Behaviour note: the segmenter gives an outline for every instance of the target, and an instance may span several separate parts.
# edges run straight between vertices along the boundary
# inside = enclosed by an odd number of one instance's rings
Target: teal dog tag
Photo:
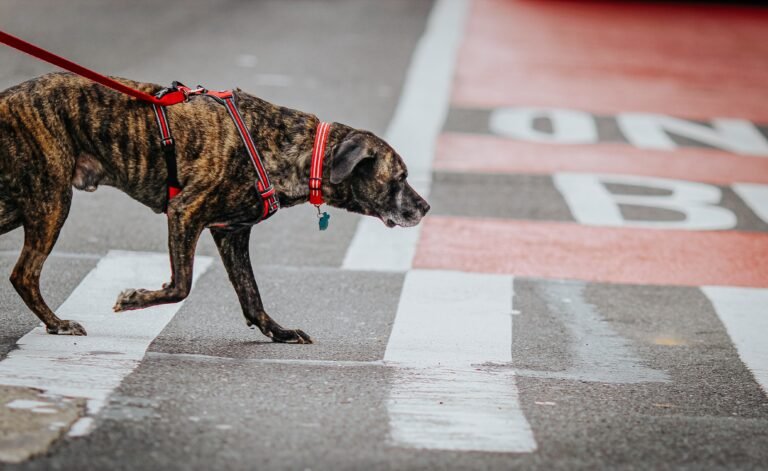
[[[323,212],[321,216],[318,216],[319,230],[322,231],[326,230],[328,228],[329,224],[330,215],[326,212]]]

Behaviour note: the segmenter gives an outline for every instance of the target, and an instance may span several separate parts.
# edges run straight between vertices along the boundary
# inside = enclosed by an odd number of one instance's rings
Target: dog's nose
[[[422,214],[425,215],[431,208],[431,207],[425,200],[421,206],[421,208]]]

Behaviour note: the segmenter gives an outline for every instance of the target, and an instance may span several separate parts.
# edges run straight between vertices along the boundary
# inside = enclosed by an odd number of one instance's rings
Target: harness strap
[[[234,96],[232,91],[207,91],[204,95],[210,97],[225,106],[242,140],[254,166],[257,174],[257,179],[256,186],[263,200],[264,209],[262,220],[266,219],[275,213],[279,208],[279,202],[273,186],[270,181],[262,160],[242,117],[234,101]]]
[[[167,171],[166,184],[167,188],[166,199],[164,206],[164,211],[167,211],[168,203],[181,192],[181,183],[179,182],[175,148],[175,141],[172,136],[166,108],[167,107],[159,104],[152,103],[161,138],[161,144]],[[168,96],[182,96],[184,101],[188,101],[189,96],[201,94],[205,92],[204,88],[191,89],[178,82],[173,82],[171,87],[159,91],[154,97],[161,101]]]
[[[234,101],[234,94],[230,91],[208,91],[201,87],[191,89],[175,81],[171,88],[161,90],[155,97],[162,98],[170,94],[182,93],[186,102],[190,96],[199,95],[211,97],[226,108],[243,142],[257,174],[256,186],[263,200],[263,214],[261,220],[265,220],[276,212],[279,208],[279,202],[273,186],[271,184],[262,160],[242,117]],[[165,206],[166,212],[169,201],[181,192],[182,187],[178,177],[175,147],[175,142],[172,136],[165,106],[158,105],[152,104],[158,126],[167,169],[167,194]]]
[[[167,188],[166,200],[163,211],[167,211],[168,203],[181,192],[181,185],[178,179],[178,175],[175,148],[175,142],[171,134],[165,107],[154,104],[152,104],[153,109],[160,132],[162,149],[167,170],[166,184]]]
[[[330,130],[331,124],[326,122],[320,122],[317,126],[312,155],[309,182],[309,188],[310,192],[309,199],[310,203],[316,206],[323,204],[324,200],[322,194],[322,184],[323,164],[328,137]]]

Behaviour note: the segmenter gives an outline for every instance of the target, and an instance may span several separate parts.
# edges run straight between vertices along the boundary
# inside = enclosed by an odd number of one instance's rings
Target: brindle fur
[[[151,106],[68,73],[54,73],[30,80],[0,93],[0,235],[23,225],[24,245],[10,281],[29,308],[45,323],[48,333],[86,335],[84,328],[76,322],[59,319],[46,304],[38,288],[41,270],[56,241],[70,207],[73,188],[94,192],[99,185],[114,186],[159,214],[164,209],[166,169]],[[169,248],[172,272],[171,281],[156,291],[129,289],[119,295],[113,310],[122,311],[181,301],[190,293],[195,245],[203,229],[210,229],[242,307],[248,325],[254,325],[276,342],[311,343],[311,338],[301,330],[283,329],[265,313],[247,251],[251,227],[261,219],[262,201],[254,186],[256,174],[225,108],[206,97],[192,97],[189,102],[167,108],[176,146],[179,178],[184,190],[168,204]],[[333,122],[328,140],[323,175],[323,196],[329,205],[381,218],[387,226],[417,224],[430,207],[406,182],[406,166],[393,149],[373,134]],[[237,90],[236,101],[261,155],[283,208],[308,201],[308,182],[312,148],[318,119],[313,115],[275,105]],[[161,87],[119,79],[129,85],[154,95]]]

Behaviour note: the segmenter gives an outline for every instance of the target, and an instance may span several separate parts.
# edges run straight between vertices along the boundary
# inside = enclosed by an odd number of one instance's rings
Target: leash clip
[[[182,92],[184,93],[185,97],[185,102],[188,101],[189,97],[192,96],[206,94],[208,90],[199,84],[195,89],[182,88]]]

